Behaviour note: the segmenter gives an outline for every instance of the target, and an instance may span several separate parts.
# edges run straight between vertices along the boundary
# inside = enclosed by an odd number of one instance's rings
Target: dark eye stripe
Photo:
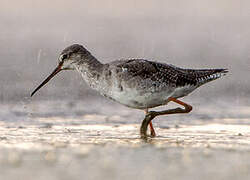
[[[67,58],[67,54],[65,54],[62,56],[62,60],[63,60]]]

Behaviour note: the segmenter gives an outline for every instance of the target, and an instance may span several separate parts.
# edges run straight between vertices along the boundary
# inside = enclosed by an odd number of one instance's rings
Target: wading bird
[[[181,113],[189,113],[193,107],[177,99],[186,96],[197,88],[206,83],[219,78],[227,73],[227,69],[185,69],[173,66],[168,64],[155,62],[143,59],[129,59],[119,60],[104,64],[100,62],[85,48],[82,45],[74,44],[63,50],[60,55],[58,65],[51,75],[46,78],[31,94],[32,96],[53,77],[62,70],[76,70],[81,74],[83,78],[90,87],[96,90],[102,95],[131,108],[140,109],[145,111],[145,116],[140,129],[141,138],[147,138],[147,128],[149,125],[152,138],[156,135],[151,120],[157,116],[161,115]],[[178,108],[161,111],[148,111],[148,109],[160,106],[165,105],[170,101],[174,102],[184,107],[185,108]]]

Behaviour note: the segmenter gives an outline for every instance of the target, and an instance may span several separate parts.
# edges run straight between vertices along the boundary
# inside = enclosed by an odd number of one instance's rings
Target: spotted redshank
[[[86,49],[82,45],[74,44],[63,50],[60,55],[58,65],[51,75],[46,78],[31,94],[32,96],[55,75],[62,70],[76,70],[81,74],[83,78],[90,87],[96,90],[102,95],[131,108],[140,109],[145,111],[145,116],[140,129],[141,138],[147,138],[147,127],[150,126],[151,137],[156,136],[151,120],[157,116],[162,115],[180,113],[188,113],[192,110],[192,106],[177,99],[186,96],[200,86],[206,83],[219,78],[227,73],[227,69],[184,69],[168,64],[155,62],[143,59],[126,59],[114,61],[110,63],[104,64],[100,62]],[[158,106],[165,105],[170,101],[174,102],[184,107],[182,108],[169,109],[164,111],[148,111],[149,108],[153,108]]]

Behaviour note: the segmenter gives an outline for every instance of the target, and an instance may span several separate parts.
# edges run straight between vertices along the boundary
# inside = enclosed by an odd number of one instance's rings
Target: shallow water
[[[137,0],[121,1],[117,0],[99,1],[90,0],[80,1],[47,1],[15,0],[1,3],[0,12],[1,27],[0,34],[0,173],[0,179],[77,179],[197,179],[249,179],[250,160],[249,156],[250,148],[250,95],[249,72],[250,68],[249,53],[250,36],[249,11],[250,1],[173,1],[161,0],[149,1]],[[83,44],[94,56],[104,63],[123,58],[143,58],[187,68],[228,68],[229,72],[227,76],[203,86],[182,100],[193,105],[193,111],[188,114],[157,117],[153,121],[158,136],[146,143],[139,139],[139,128],[144,115],[142,111],[127,108],[99,96],[88,87],[76,72],[62,72],[32,98],[28,98],[30,92],[55,68],[59,53],[66,47],[74,43]],[[175,104],[170,104],[166,107],[156,108],[161,109],[175,107]]]
[[[193,101],[194,110],[190,114],[166,116],[153,119],[157,136],[146,143],[140,139],[139,132],[140,123],[143,118],[143,111],[127,108],[102,98],[90,98],[83,101],[39,101],[27,99],[20,103],[1,104],[0,139],[0,175],[1,179],[15,179],[21,176],[26,179],[33,179],[35,175],[39,179],[87,179],[140,179],[164,179],[168,177],[172,179],[239,179],[248,179],[250,164],[249,154],[250,150],[250,107],[243,105],[233,108],[226,102],[217,103],[216,108],[211,104]],[[176,105],[169,104],[168,108]]]

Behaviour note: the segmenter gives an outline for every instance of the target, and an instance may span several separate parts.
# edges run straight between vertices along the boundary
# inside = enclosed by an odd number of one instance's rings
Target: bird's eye
[[[67,54],[63,54],[63,56],[62,54],[60,58],[61,60],[62,61],[67,58]]]

